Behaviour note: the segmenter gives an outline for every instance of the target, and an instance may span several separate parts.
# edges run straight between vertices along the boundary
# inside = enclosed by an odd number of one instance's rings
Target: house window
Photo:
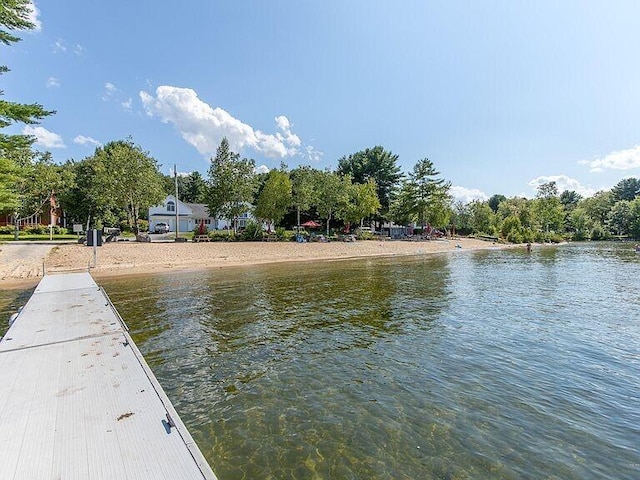
[[[175,203],[173,201],[169,201],[168,203],[167,201],[167,211],[170,212],[175,212]]]
[[[210,219],[205,219],[204,222],[207,226],[208,225],[211,223]]]

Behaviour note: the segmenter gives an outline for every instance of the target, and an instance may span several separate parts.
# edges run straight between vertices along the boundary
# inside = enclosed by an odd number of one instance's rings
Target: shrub
[[[250,220],[247,224],[244,230],[241,235],[242,239],[247,241],[258,240],[262,239],[263,233],[262,226],[255,222]]]
[[[5,226],[0,226],[0,234],[13,234],[15,230],[15,226],[13,225],[7,225]]]
[[[594,226],[590,234],[591,240],[605,240],[608,238],[608,234],[602,226],[598,224]]]
[[[208,232],[208,235],[211,241],[232,241],[236,239],[230,234],[228,230],[213,230]]]
[[[40,235],[48,233],[48,227],[38,224],[39,225],[34,225],[24,228],[24,232],[28,234]]]
[[[275,231],[276,237],[279,241],[287,241],[292,237],[293,233],[294,232],[288,231],[283,227],[277,227]]]
[[[511,243],[519,244],[524,242],[524,236],[516,229],[514,229],[510,231],[509,230],[506,240]]]
[[[583,241],[588,239],[589,238],[586,231],[582,230],[581,231],[577,231],[573,233],[572,238],[572,240],[577,241]]]
[[[376,237],[375,236],[371,231],[365,230],[360,230],[362,231],[358,231],[356,235],[358,240],[372,240]]]

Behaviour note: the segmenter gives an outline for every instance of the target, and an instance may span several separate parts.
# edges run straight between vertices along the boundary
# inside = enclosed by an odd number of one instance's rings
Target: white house
[[[179,228],[180,232],[192,231],[198,227],[202,221],[209,230],[224,229],[232,228],[232,225],[226,219],[215,218],[210,216],[206,204],[199,204],[185,203],[176,199],[174,195],[168,195],[162,204],[149,208],[148,214],[149,222],[149,231],[153,232],[157,223],[161,222],[168,223],[171,232],[176,232],[176,209],[179,220]],[[249,221],[253,219],[252,215],[247,212],[238,218],[238,228],[244,228]]]

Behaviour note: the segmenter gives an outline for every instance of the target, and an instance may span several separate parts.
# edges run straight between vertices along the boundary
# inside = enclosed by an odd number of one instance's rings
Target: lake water
[[[101,281],[130,328],[134,339],[220,479],[639,479],[640,475],[640,258],[628,244],[586,244],[534,249],[531,254],[519,250],[461,251],[455,254],[255,267]]]

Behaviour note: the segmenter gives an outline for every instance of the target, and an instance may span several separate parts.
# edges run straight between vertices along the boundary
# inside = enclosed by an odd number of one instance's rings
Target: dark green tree
[[[632,211],[631,206],[631,202],[627,200],[618,200],[613,206],[609,212],[607,218],[607,225],[610,230],[617,235],[628,235],[632,220],[631,215]]]
[[[616,202],[610,189],[605,191],[600,191],[591,197],[585,198],[580,202],[579,206],[582,207],[593,222],[601,225],[605,225],[610,210]]]
[[[138,233],[138,221],[151,206],[159,204],[166,195],[163,178],[159,170],[156,160],[130,139],[106,143],[103,147],[97,148],[93,156],[89,157],[78,163],[71,162],[66,166],[73,172],[75,179],[75,187],[64,196],[64,204],[76,220],[86,220],[96,226],[118,223],[125,219],[132,231]]]
[[[224,218],[233,221],[234,233],[237,232],[237,218],[250,209],[250,204],[253,200],[256,188],[255,173],[255,164],[253,160],[241,158],[239,154],[231,152],[228,141],[225,136],[218,148],[215,156],[211,161],[208,174],[207,206],[211,216]]]
[[[494,213],[497,213],[500,203],[501,203],[506,200],[506,196],[499,194],[494,194],[489,198],[488,203],[489,207],[492,209]]]
[[[186,177],[184,177],[184,184],[180,196],[181,200],[187,203],[205,203],[207,186],[206,181],[198,171],[193,171]]]
[[[632,177],[626,178],[617,183],[612,189],[612,193],[615,201],[625,200],[629,201],[633,200],[640,195],[640,179]]]
[[[16,209],[20,203],[20,192],[16,189],[21,173],[18,157],[28,155],[35,138],[26,135],[0,133],[0,209]],[[18,30],[29,30],[35,27],[29,18],[31,0],[0,0],[0,41],[5,45],[10,45],[21,40],[11,32]],[[39,103],[25,104],[0,99],[0,130],[16,123],[35,124],[55,112],[46,110]],[[8,66],[0,66],[0,75],[9,72]],[[0,97],[4,92],[0,90]]]
[[[425,226],[427,222],[437,222],[436,225],[441,226],[440,222],[445,220],[445,224],[449,221],[441,215],[446,204],[446,198],[451,184],[438,176],[440,172],[436,170],[434,164],[427,157],[417,162],[409,176],[407,183],[411,208],[418,222],[421,227]]]
[[[369,179],[373,179],[376,183],[377,194],[381,205],[377,219],[379,221],[387,218],[392,197],[394,193],[398,188],[403,177],[400,167],[397,164],[399,157],[386,150],[381,146],[377,146],[370,149],[366,149],[344,157],[339,159],[337,172],[342,175],[350,175],[353,183],[366,183]]]

